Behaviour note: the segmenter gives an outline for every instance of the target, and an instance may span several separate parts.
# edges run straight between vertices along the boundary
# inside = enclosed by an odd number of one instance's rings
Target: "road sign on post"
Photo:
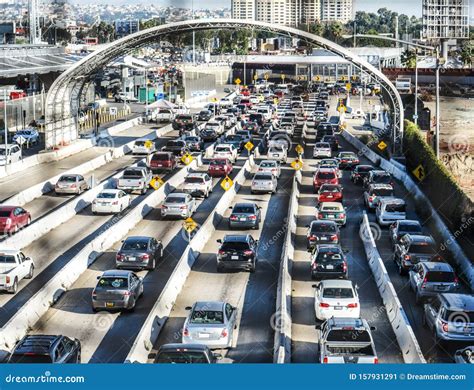
[[[414,175],[420,182],[423,181],[426,176],[426,174],[423,166],[420,163],[412,172]]]
[[[299,144],[295,147],[295,151],[300,155],[303,154],[304,150],[304,148],[300,145]]]
[[[225,190],[223,191],[227,191],[232,187],[233,183],[232,179],[230,177],[226,176],[222,181],[220,185]]]
[[[244,146],[247,150],[249,152],[253,149],[254,145],[249,140]]]
[[[303,168],[303,162],[301,160],[297,159],[295,160],[290,164],[292,168],[298,171],[299,170]]]
[[[267,74],[265,74],[264,77],[265,80],[268,80],[269,79],[269,75]]]
[[[192,155],[187,152],[182,156],[181,160],[185,165],[189,165],[193,160],[194,159]]]
[[[282,80],[283,81],[284,81],[286,77],[285,74],[281,74],[281,76],[280,76]]]
[[[241,80],[238,78],[237,78],[234,80],[235,84],[240,85],[241,84]]]
[[[150,185],[153,189],[158,190],[164,183],[163,179],[162,179],[158,176],[154,176],[156,177],[153,177],[150,183]]]

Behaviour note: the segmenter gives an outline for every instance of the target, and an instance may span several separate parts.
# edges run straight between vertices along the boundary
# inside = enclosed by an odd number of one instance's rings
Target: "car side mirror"
[[[185,309],[186,310],[188,311],[192,309],[192,307],[190,306],[186,306]]]
[[[316,324],[315,327],[316,330],[321,330],[322,326],[322,324]]]
[[[96,278],[98,281],[101,277],[102,276],[97,276]]]
[[[372,331],[376,331],[378,329],[374,326],[370,326],[370,330]]]
[[[218,360],[221,360],[223,358],[222,354],[218,353],[213,353],[214,358]]]
[[[217,239],[216,242],[221,244],[222,242],[222,240],[221,239]]]
[[[232,210],[234,208],[231,206],[228,208]]]
[[[318,284],[312,284],[312,288],[318,288]]]

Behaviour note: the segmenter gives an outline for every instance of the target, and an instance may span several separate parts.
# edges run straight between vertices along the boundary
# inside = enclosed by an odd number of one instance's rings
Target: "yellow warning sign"
[[[158,176],[154,176],[150,182],[150,185],[153,189],[158,190],[164,183],[163,179]]]
[[[151,149],[153,146],[153,142],[150,140],[146,140],[148,141],[145,141],[144,145],[147,149]]]
[[[269,74],[265,74],[264,76],[265,80],[268,80],[269,78]]]
[[[302,169],[303,167],[303,162],[301,160],[297,159],[295,160],[290,164],[293,169],[297,170],[297,171]]]
[[[254,146],[252,142],[248,141],[244,146],[247,150],[249,153],[254,147]]]
[[[423,166],[421,164],[411,172],[413,173],[413,174],[420,182],[423,181],[426,176],[426,174]]]
[[[181,161],[186,165],[189,165],[194,159],[192,155],[188,153],[186,153],[181,157]]]
[[[241,84],[241,80],[238,78],[237,78],[234,80],[235,84],[240,85]]]
[[[338,112],[342,113],[347,111],[347,110],[346,106],[342,105],[341,104],[338,108]]]
[[[220,185],[226,191],[227,191],[233,186],[233,182],[231,178],[227,176],[222,180],[222,181]]]
[[[316,76],[314,76],[313,79],[315,81],[319,81],[317,82],[321,81],[321,77],[318,75]]]
[[[303,154],[304,150],[304,148],[300,145],[298,144],[295,148],[296,153],[299,154]]]
[[[183,228],[189,233],[191,233],[197,228],[198,224],[190,217],[186,219],[183,224]]]
[[[285,74],[281,74],[281,76],[280,76],[282,80],[285,80],[286,76]]]
[[[383,141],[380,141],[377,146],[381,151],[382,151],[387,148],[388,145]]]
[[[346,90],[349,91],[350,91],[352,86],[351,83],[346,83]]]

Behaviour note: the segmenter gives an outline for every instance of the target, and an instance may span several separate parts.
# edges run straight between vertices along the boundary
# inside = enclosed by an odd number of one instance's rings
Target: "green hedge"
[[[472,258],[474,249],[468,238],[472,239],[474,235],[474,224],[469,222],[472,220],[474,210],[473,203],[460,187],[447,169],[437,158],[433,150],[425,141],[425,137],[414,123],[405,120],[405,127],[403,145],[406,162],[407,171],[413,176],[412,172],[421,164],[425,172],[425,178],[419,184],[420,187],[439,213],[450,230],[458,239],[466,254]],[[417,178],[413,179],[418,182]]]

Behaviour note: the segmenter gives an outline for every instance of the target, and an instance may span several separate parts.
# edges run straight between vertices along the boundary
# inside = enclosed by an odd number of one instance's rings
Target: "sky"
[[[413,15],[421,17],[422,9],[422,0],[354,0],[355,8],[356,11],[376,12],[380,8],[385,7],[393,11],[406,14],[410,16]],[[194,6],[201,8],[217,8],[226,7],[230,8],[231,0],[194,0]],[[136,4],[140,3],[145,4],[151,0],[69,0],[74,3],[93,3],[114,4],[121,3]],[[191,8],[193,0],[154,0],[155,4],[164,6],[168,5],[172,5],[176,7]],[[470,0],[470,12],[472,17],[474,17],[474,0]]]

